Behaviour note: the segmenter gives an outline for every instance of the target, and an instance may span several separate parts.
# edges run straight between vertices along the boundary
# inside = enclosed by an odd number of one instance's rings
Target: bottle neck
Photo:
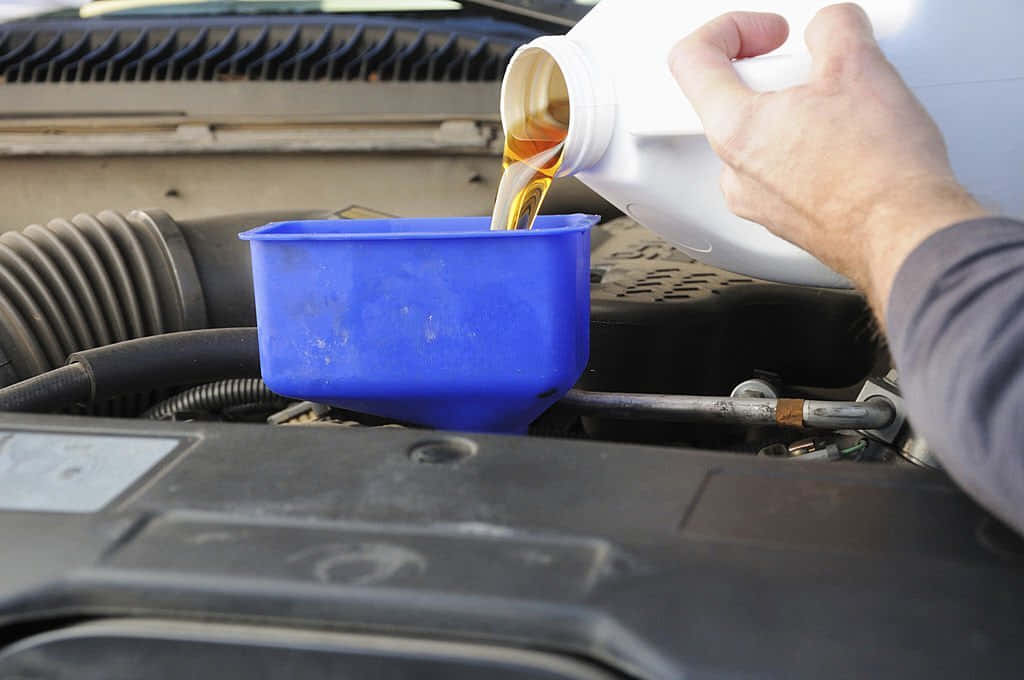
[[[600,161],[610,142],[615,124],[615,99],[611,81],[601,77],[595,64],[577,43],[567,36],[545,36],[519,48],[511,59],[502,84],[501,97],[501,119],[506,131],[532,110],[545,110],[551,98],[568,96],[569,118],[562,163],[557,176],[570,176],[590,168]]]

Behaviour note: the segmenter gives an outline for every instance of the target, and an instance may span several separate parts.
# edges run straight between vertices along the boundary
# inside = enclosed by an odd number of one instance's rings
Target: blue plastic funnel
[[[265,382],[277,393],[416,424],[466,431],[520,432],[571,388],[583,371],[589,355],[589,231],[599,218],[585,215],[540,216],[531,231],[489,231],[490,218],[306,221],[275,223],[240,234],[251,246],[262,371]]]

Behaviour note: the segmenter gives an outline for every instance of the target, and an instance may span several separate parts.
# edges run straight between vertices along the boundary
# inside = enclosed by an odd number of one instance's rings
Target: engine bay
[[[697,262],[627,217],[607,219],[591,233],[591,358],[577,388],[532,424],[529,433],[539,436],[694,447],[803,460],[928,461],[925,454],[898,456],[915,445],[903,426],[897,385],[889,374],[888,356],[861,296],[852,292],[781,285],[742,277]],[[268,222],[317,218],[364,219],[385,214],[359,205],[338,210],[238,215],[179,221],[164,211],[100,212],[59,219],[0,234],[4,335],[0,340],[7,385],[57,369],[78,352],[139,338],[184,331],[253,327],[256,322],[249,252],[237,233]],[[257,374],[191,384],[136,385],[135,391],[100,400],[93,388],[89,402],[60,405],[76,414],[162,420],[240,422],[267,426],[313,424],[358,427],[417,427],[413,424],[281,397],[262,384]],[[892,415],[869,413],[867,421],[813,420],[810,409],[876,407],[880,399],[892,407]],[[608,403],[609,395],[632,395],[630,405]],[[883,387],[864,393],[865,384]]]
[[[573,178],[553,183],[543,213],[600,215],[589,235],[589,363],[572,389],[517,435],[448,431],[275,394],[261,379],[252,259],[239,234],[272,222],[490,215],[502,171],[503,135],[498,113],[499,83],[518,45],[571,27],[594,3],[557,0],[441,2],[443,11],[325,11],[326,3],[213,3],[201,8],[94,1],[91,19],[70,11],[0,26],[0,379],[0,677],[80,680],[422,677],[577,680],[779,677],[1013,677],[1024,660],[1019,639],[1024,543],[952,483],[907,420],[888,349],[861,294],[771,283],[703,265],[630,218]]]

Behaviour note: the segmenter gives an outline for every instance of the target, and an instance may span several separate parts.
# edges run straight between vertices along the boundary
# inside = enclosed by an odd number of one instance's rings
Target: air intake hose
[[[206,327],[207,319],[203,294],[189,248],[176,223],[162,211],[134,211],[125,216],[111,210],[94,215],[80,214],[70,220],[60,219],[0,234],[0,344],[5,358],[0,363],[0,385],[28,378],[64,364],[68,356],[77,351],[140,337]]]
[[[347,218],[348,211],[297,211],[256,213],[177,221],[161,210],[136,210],[124,215],[110,210],[91,215],[82,214],[0,234],[0,387],[64,365],[68,356],[75,352],[135,338],[195,329],[246,327],[256,324],[248,245],[237,238],[238,233],[277,220]]]
[[[178,222],[160,210],[138,210],[125,214],[109,211],[55,220],[0,234],[0,388],[63,366],[70,354],[136,338],[197,329],[247,327],[256,324],[248,246],[237,238],[238,233],[272,221],[347,217],[343,212],[311,211],[232,215]],[[136,415],[167,394],[154,394],[155,384],[144,383],[137,394],[127,394],[111,402],[93,401],[89,411],[102,415]],[[67,380],[66,372],[33,383],[43,396],[53,388],[53,379]]]

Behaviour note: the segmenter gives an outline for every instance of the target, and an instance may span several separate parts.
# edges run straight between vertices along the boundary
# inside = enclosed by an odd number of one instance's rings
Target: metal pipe
[[[871,430],[882,429],[892,424],[896,417],[896,410],[892,403],[885,398],[871,398],[862,402],[839,402],[810,400],[804,401],[803,410],[804,424],[809,427],[824,429],[858,429]]]
[[[895,408],[885,399],[873,399],[863,402],[840,402],[787,399],[744,398],[598,392],[573,389],[558,404],[581,414],[628,420],[647,420],[667,422],[710,423],[740,425],[784,425],[833,430],[850,429],[882,429],[895,420]]]

